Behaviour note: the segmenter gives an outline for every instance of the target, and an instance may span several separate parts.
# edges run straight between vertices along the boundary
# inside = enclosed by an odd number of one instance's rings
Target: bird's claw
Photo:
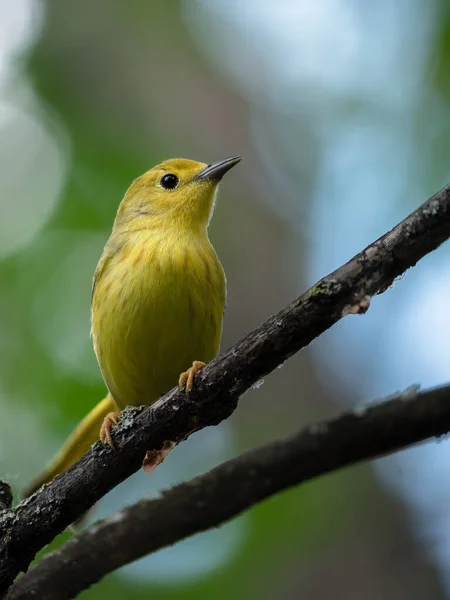
[[[105,417],[100,429],[100,440],[104,447],[105,446],[109,445],[114,451],[115,449],[111,434],[111,428],[119,423],[120,412],[109,412]]]
[[[181,373],[179,378],[178,385],[179,389],[182,390],[185,383],[185,389],[187,394],[189,394],[192,388],[195,377],[201,368],[205,366],[205,363],[201,361],[193,361],[192,366],[184,372]]]

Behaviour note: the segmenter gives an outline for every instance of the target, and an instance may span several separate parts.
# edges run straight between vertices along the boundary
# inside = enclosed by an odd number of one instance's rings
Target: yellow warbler
[[[111,235],[105,246],[94,276],[92,295],[92,338],[101,372],[109,393],[80,423],[45,472],[32,483],[26,493],[30,493],[66,469],[83,455],[98,438],[112,446],[110,428],[118,419],[119,411],[127,405],[150,404],[178,382],[189,392],[198,369],[217,355],[221,339],[222,321],[226,295],[225,275],[206,231],[213,211],[218,184],[225,173],[240,161],[241,157],[234,156],[209,165],[185,159],[172,159],[159,164],[134,181],[120,204]]]

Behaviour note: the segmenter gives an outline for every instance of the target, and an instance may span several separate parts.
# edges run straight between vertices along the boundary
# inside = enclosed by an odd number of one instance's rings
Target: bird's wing
[[[123,248],[123,244],[118,243],[112,236],[106,244],[104,250],[96,268],[93,278],[92,290],[91,295],[91,306],[93,300],[96,287],[107,267],[113,257]]]

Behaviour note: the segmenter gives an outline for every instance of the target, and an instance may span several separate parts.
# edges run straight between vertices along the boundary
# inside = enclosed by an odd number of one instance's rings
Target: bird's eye
[[[165,189],[169,189],[169,190],[173,189],[178,185],[179,181],[178,177],[176,175],[172,174],[168,174],[164,175],[161,180],[161,186]]]

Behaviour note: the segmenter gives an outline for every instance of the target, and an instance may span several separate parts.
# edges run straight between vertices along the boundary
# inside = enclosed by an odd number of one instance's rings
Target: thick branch
[[[440,436],[450,431],[450,386],[419,392],[413,387],[386,402],[311,426],[290,437],[247,452],[190,481],[176,486],[154,499],[144,499],[94,526],[71,540],[60,549],[48,555],[35,567],[15,583],[7,600],[24,600],[35,596],[42,600],[61,600],[71,598],[98,581],[105,575],[126,564],[196,533],[218,526],[261,500],[289,487],[359,461],[384,455],[432,436]]]
[[[430,199],[391,231],[368,247],[350,261],[329,275],[204,368],[189,399],[182,393],[172,390],[152,406],[146,408],[135,417],[130,413],[115,434],[116,452],[104,449],[98,443],[73,466],[14,510],[3,512],[0,521],[2,537],[0,541],[0,595],[6,591],[20,571],[25,571],[35,554],[111,489],[139,469],[146,450],[161,448],[165,440],[181,441],[193,430],[217,424],[232,413],[241,394],[253,384],[325,331],[349,312],[359,312],[367,309],[369,297],[386,289],[394,279],[450,237],[450,187],[447,187]]]

